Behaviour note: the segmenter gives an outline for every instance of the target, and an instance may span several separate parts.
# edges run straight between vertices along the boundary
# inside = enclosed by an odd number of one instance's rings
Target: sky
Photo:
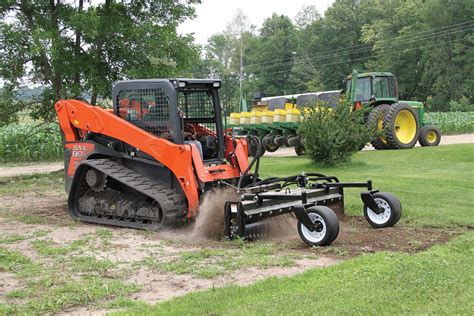
[[[206,44],[207,40],[211,35],[221,32],[232,19],[236,10],[242,9],[249,19],[250,23],[260,28],[263,21],[274,13],[288,15],[291,19],[297,14],[304,5],[315,5],[321,15],[323,15],[325,11],[335,0],[238,0],[202,0],[201,4],[195,6],[197,17],[192,20],[188,20],[179,26],[178,32],[182,34],[193,33],[196,43],[201,44]]]

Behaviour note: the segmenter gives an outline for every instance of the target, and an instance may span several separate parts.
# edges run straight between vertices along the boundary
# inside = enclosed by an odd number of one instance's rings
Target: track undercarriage
[[[165,226],[170,226],[182,222],[187,207],[183,196],[162,184],[152,180],[116,162],[106,159],[97,159],[83,162],[78,168],[71,189],[68,202],[71,216],[82,221],[101,224],[143,229],[159,229]]]

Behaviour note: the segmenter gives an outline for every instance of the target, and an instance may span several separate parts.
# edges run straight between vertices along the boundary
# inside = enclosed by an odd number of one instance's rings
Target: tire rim
[[[313,223],[314,224],[319,221],[322,227],[321,228],[317,230],[311,231],[302,224],[301,225],[301,230],[302,234],[305,238],[307,240],[312,243],[317,243],[322,241],[326,234],[326,226],[325,222],[321,216],[315,213],[308,213],[309,218],[310,218]]]
[[[437,136],[435,132],[433,131],[429,131],[426,136],[427,140],[429,143],[433,143],[437,140]]]
[[[367,214],[370,220],[374,223],[380,225],[385,224],[390,218],[391,214],[391,210],[390,206],[386,200],[380,198],[376,198],[374,199],[377,205],[381,210],[382,212],[378,214],[373,211],[369,208],[367,206]]]
[[[396,115],[394,124],[395,132],[397,138],[400,142],[404,144],[408,144],[412,142],[416,135],[416,119],[410,111],[406,110],[402,110]]]

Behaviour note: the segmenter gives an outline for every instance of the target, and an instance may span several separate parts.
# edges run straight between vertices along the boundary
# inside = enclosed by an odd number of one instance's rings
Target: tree
[[[249,50],[250,42],[252,41],[254,28],[249,22],[247,17],[242,10],[237,10],[232,19],[223,32],[215,34],[209,38],[208,42],[203,51],[204,57],[201,63],[200,71],[193,74],[207,77],[218,78],[222,80],[222,86],[220,93],[223,106],[226,113],[239,110],[240,92],[242,90],[245,98],[246,85],[244,80],[247,80],[246,71],[247,55]]]
[[[197,49],[192,43],[192,37],[177,35],[176,26],[186,19],[193,16],[193,10],[191,6],[178,0],[146,1],[120,1],[106,0],[97,5],[82,0],[76,1],[52,0],[48,1],[6,0],[0,6],[0,13],[3,19],[0,23],[0,75],[4,83],[4,91],[11,91],[18,89],[22,82],[26,81],[31,84],[44,86],[41,101],[33,106],[28,105],[33,117],[51,120],[54,116],[53,105],[58,99],[74,97],[86,92],[91,95],[91,103],[95,104],[98,99],[111,98],[111,83],[119,79],[136,78],[165,77],[187,73],[192,63],[197,57]]]
[[[296,25],[299,29],[303,29],[307,26],[316,21],[321,19],[322,18],[315,5],[304,5],[301,9],[296,15],[294,19]]]
[[[419,1],[397,1],[391,2],[391,6],[384,6],[378,10],[384,13],[363,27],[362,40],[372,45],[374,57],[365,64],[367,69],[382,69],[393,72],[398,78],[400,90],[400,98],[405,99],[417,99],[423,101],[432,96],[433,110],[448,110],[450,100],[458,100],[464,95],[472,96],[474,60],[473,53],[472,22],[471,18],[474,13],[474,6],[471,1],[446,2],[438,0]],[[386,15],[391,16],[389,20]]]
[[[293,66],[295,47],[296,42],[295,37],[296,31],[295,27],[288,16],[273,14],[272,17],[265,20],[260,31],[259,41],[255,42],[249,55],[249,63],[247,66],[247,70],[252,72],[254,76],[253,81],[257,90],[263,91],[270,95],[280,95],[295,92],[295,88],[290,86],[288,80]]]

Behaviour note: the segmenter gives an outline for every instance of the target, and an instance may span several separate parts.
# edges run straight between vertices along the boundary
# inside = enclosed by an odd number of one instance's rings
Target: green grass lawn
[[[447,244],[437,246],[418,254],[392,253],[387,252],[363,255],[328,268],[310,270],[303,274],[293,277],[267,279],[246,287],[232,286],[191,293],[153,306],[137,305],[125,313],[145,314],[235,314],[239,315],[258,314],[318,314],[355,313],[371,314],[412,313],[470,314],[474,312],[474,234],[472,230],[474,223],[474,145],[468,144],[394,151],[370,151],[357,153],[352,162],[340,167],[316,167],[306,157],[268,158],[262,160],[262,176],[282,176],[302,172],[318,172],[336,175],[343,181],[357,181],[372,178],[377,188],[394,193],[401,199],[404,213],[400,225],[432,225],[442,227],[459,226],[463,234]],[[347,190],[346,204],[348,214],[362,215],[358,193]]]
[[[363,151],[354,155],[352,162],[336,167],[316,167],[307,157],[271,158],[262,158],[261,171],[261,177],[293,175],[302,172],[317,172],[329,175],[335,175],[342,181],[364,181],[369,178],[373,180],[374,188],[393,193],[401,200],[403,208],[403,222],[408,222],[430,226],[445,226],[449,225],[474,226],[474,144],[455,145],[432,147],[419,147],[408,150],[370,151]],[[362,204],[359,194],[360,189],[346,189],[346,213],[353,215],[362,215]]]
[[[136,307],[126,313],[170,315],[208,315],[231,314],[235,315],[304,314],[308,315],[319,314],[389,314],[396,313],[433,314],[468,314],[474,312],[474,253],[473,249],[474,233],[470,232],[446,245],[434,247],[427,251],[413,255],[398,253],[380,253],[361,256],[324,269],[314,269],[294,277],[270,278],[245,287],[231,286],[188,294],[151,307]]]

